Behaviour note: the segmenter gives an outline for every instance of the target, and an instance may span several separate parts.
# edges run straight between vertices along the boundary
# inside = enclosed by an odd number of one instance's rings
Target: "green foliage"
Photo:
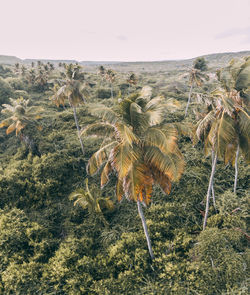
[[[194,287],[200,294],[221,294],[222,291],[241,286],[239,285],[246,280],[246,275],[247,259],[249,262],[249,257],[247,257],[247,253],[242,252],[244,245],[244,238],[241,233],[232,229],[220,229],[209,227],[198,236],[197,244],[192,253],[192,259],[194,260],[190,265],[190,270],[194,270]],[[199,276],[199,280],[195,280],[195,276]]]
[[[197,58],[194,62],[194,68],[199,70],[202,71],[206,71],[208,69],[206,60],[202,57]]]
[[[97,98],[106,99],[111,97],[111,94],[110,89],[99,88],[98,90],[97,88],[96,95]]]
[[[9,102],[9,98],[13,95],[13,90],[9,84],[9,83],[4,80],[5,79],[0,78],[0,106],[5,103],[8,103]]]
[[[115,107],[113,113],[108,112],[114,105],[114,99],[98,100],[96,94],[104,88],[98,88],[100,79],[94,71],[82,74],[74,65],[69,67],[67,73],[72,79],[73,72],[93,84],[90,94],[91,104],[76,109],[80,126],[84,128],[95,122],[94,132],[97,136],[83,137],[86,154],[82,156],[75,129],[72,111],[68,106],[57,108],[49,102],[48,97],[52,96],[52,90],[46,92],[31,85],[29,66],[25,66],[23,78],[12,78],[0,79],[0,92],[7,87],[11,97],[21,94],[29,96],[31,105],[44,108],[42,119],[43,130],[39,133],[34,127],[26,130],[28,136],[32,136],[39,146],[40,157],[32,155],[14,136],[6,136],[5,130],[0,130],[0,294],[46,294],[50,295],[113,294],[132,295],[136,294],[219,295],[248,295],[248,283],[247,276],[249,253],[247,249],[249,236],[247,232],[249,173],[249,169],[241,157],[239,161],[238,189],[237,196],[231,192],[234,179],[234,170],[230,164],[225,167],[224,162],[218,161],[214,183],[216,208],[210,211],[206,230],[201,232],[204,209],[204,199],[212,161],[203,157],[203,144],[199,143],[194,147],[188,135],[193,115],[183,121],[184,102],[188,96],[188,77],[183,66],[175,62],[155,65],[135,63],[132,69],[138,76],[138,90],[149,80],[155,86],[152,92],[148,87],[144,93],[149,101],[151,95],[165,95],[161,98],[165,104],[168,98],[176,98],[181,104],[181,108],[174,112],[163,113],[163,124],[174,123],[179,133],[185,133],[179,140],[179,145],[185,161],[185,169],[180,180],[172,185],[171,194],[165,196],[158,185],[153,185],[152,200],[145,212],[145,216],[155,256],[154,262],[150,260],[140,219],[137,212],[136,204],[125,199],[120,204],[115,199],[116,173],[109,173],[110,182],[100,191],[99,173],[89,179],[89,188],[94,206],[90,207],[86,204],[86,189],[83,182],[86,177],[86,164],[91,155],[97,151],[102,142],[99,116],[104,116],[105,121],[117,122],[117,116],[121,120],[122,113]],[[137,92],[125,99],[119,94],[121,105],[125,113],[124,120],[131,123],[128,111],[133,101],[139,103],[143,110],[145,105]],[[129,90],[125,87],[128,73],[123,72],[131,65],[124,65],[112,81],[114,88],[119,89],[127,96]],[[62,68],[46,75],[55,81],[62,80]],[[121,136],[131,143],[131,129],[125,130],[120,127]],[[140,131],[143,137],[150,136],[151,142],[155,135],[148,127]],[[96,215],[97,199],[106,223]],[[209,86],[212,90],[218,87],[218,82],[211,78]],[[39,63],[42,71],[50,72],[50,65]],[[105,209],[105,200],[112,201],[112,210]],[[218,67],[217,62],[209,57],[209,65]],[[68,197],[73,191],[75,198],[76,206]],[[37,68],[33,64],[33,69],[37,75]],[[154,70],[161,67],[161,73]],[[200,89],[202,95],[207,90]],[[204,108],[200,105],[200,110],[204,112]],[[107,89],[109,97],[111,89]],[[107,143],[111,139],[106,136]],[[102,81],[104,86],[109,83]],[[191,60],[186,65],[191,66]],[[21,74],[21,65],[18,70]]]

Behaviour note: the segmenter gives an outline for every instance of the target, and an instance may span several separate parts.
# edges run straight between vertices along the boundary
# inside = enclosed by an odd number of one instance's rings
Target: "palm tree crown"
[[[42,118],[38,115],[42,110],[42,108],[37,107],[33,106],[29,107],[29,100],[26,100],[22,97],[21,97],[17,99],[16,100],[11,98],[10,99],[11,104],[3,104],[4,109],[2,111],[3,114],[7,115],[7,118],[3,120],[0,124],[0,128],[4,127],[8,127],[6,130],[6,134],[8,134],[14,131],[16,131],[16,135],[18,135],[21,131],[23,129],[28,125],[34,125],[39,129],[41,129],[41,127],[37,122],[36,120]]]
[[[101,179],[101,185],[103,186],[109,181],[109,174],[113,171],[117,176],[117,196],[120,201],[124,195],[131,200],[143,202],[149,204],[154,183],[158,183],[165,193],[169,193],[171,188],[171,182],[179,179],[183,171],[184,165],[183,158],[177,146],[177,131],[173,124],[163,124],[163,116],[164,106],[162,97],[157,97],[150,99],[151,93],[151,89],[146,87],[142,90],[141,95],[135,95],[123,100],[118,109],[110,109],[102,106],[91,109],[92,113],[102,118],[102,122],[94,124],[89,126],[81,132],[82,135],[87,134],[97,133],[106,137],[101,147],[90,159],[88,165],[88,172],[93,175],[106,163],[102,170]]]

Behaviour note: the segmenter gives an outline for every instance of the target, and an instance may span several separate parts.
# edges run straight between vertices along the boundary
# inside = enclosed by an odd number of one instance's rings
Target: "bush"
[[[243,248],[243,240],[244,238],[241,233],[232,229],[230,230],[214,228],[208,228],[200,234],[198,238],[198,242],[192,252],[192,259],[193,261],[190,266],[189,271],[193,270],[193,273],[190,277],[190,281],[194,283],[194,289],[200,294],[213,295],[222,293],[229,289],[234,289],[239,287],[241,283],[245,281],[247,276],[246,271],[247,266],[246,262],[249,257],[247,257],[247,253],[242,252]]]
[[[106,99],[111,97],[111,90],[109,89],[100,88],[102,89],[98,89],[96,93],[97,98]]]
[[[21,80],[23,79],[10,77],[6,79],[6,82],[8,82],[10,86],[16,90],[26,90],[26,87],[23,81]]]
[[[9,83],[4,80],[5,79],[0,78],[0,107],[3,103],[4,104],[9,102],[9,98],[13,96],[13,90],[9,84]]]

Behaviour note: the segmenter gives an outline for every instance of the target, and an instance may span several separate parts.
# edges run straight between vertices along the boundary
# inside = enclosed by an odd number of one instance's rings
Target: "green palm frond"
[[[197,123],[197,125],[196,134],[198,139],[201,140],[202,137],[207,130],[211,125],[214,120],[216,119],[215,116],[214,111],[210,111],[204,118]]]
[[[128,143],[131,147],[133,144],[134,143],[138,143],[139,140],[133,131],[132,128],[127,127],[125,124],[118,123],[116,124],[115,125],[115,132],[117,139],[118,137],[120,141],[124,143]]]
[[[238,115],[239,119],[239,140],[240,148],[245,159],[247,163],[250,163],[250,119],[248,114],[244,111],[240,111]]]
[[[225,152],[227,148],[228,145],[237,141],[237,137],[235,132],[234,121],[233,119],[224,112],[223,112],[218,126],[217,135],[217,147],[218,155],[224,158]]]
[[[175,147],[177,138],[177,133],[176,129],[172,127],[172,128],[161,129],[156,127],[151,127],[146,131],[144,139],[144,144],[146,147],[149,146],[153,146],[158,147],[162,152],[167,153],[172,152]]]
[[[89,125],[83,129],[81,131],[80,136],[88,136],[92,135],[105,136],[110,136],[115,130],[115,126],[109,123],[105,122],[96,123]]]
[[[164,105],[162,104],[163,100],[163,97],[161,96],[154,98],[147,103],[143,110],[148,121],[150,126],[153,126],[161,123],[163,119]]]
[[[141,90],[139,96],[141,98],[146,99],[144,100],[149,101],[152,95],[152,87],[148,86],[144,86]]]
[[[115,124],[119,119],[117,112],[116,112],[110,108],[106,107],[102,105],[92,105],[90,104],[88,109],[92,115],[97,117],[103,120],[104,121],[108,122],[111,124]]]
[[[132,164],[138,157],[138,153],[137,153],[135,148],[131,148],[131,146],[126,142],[117,145],[111,152],[110,159],[112,167],[117,173],[119,178],[121,179],[125,177],[130,169],[131,169]]]
[[[118,142],[114,141],[106,145],[101,148],[96,152],[92,155],[88,162],[87,169],[88,173],[91,175],[92,175],[96,174],[102,165],[108,160],[109,156],[109,154],[114,147],[115,145],[116,147],[117,143]]]

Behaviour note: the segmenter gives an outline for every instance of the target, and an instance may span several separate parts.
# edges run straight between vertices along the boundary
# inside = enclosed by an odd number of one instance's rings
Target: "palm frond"
[[[184,161],[181,155],[178,151],[176,147],[176,149],[175,153],[172,153],[166,154],[159,150],[159,148],[151,146],[152,147],[147,147],[147,148],[144,155],[145,161],[150,166],[154,167],[169,177],[170,181],[178,181],[183,172],[184,168]]]
[[[133,134],[133,132],[132,129],[128,127],[124,124],[120,124],[119,123],[115,124],[115,129],[116,137],[120,139],[122,143],[128,143],[131,147],[133,143],[138,143],[138,139],[134,132]]]
[[[215,119],[214,111],[210,111],[203,119],[199,121],[197,125],[196,134],[198,139],[201,140],[201,138],[204,133],[211,124]]]
[[[153,146],[158,147],[162,152],[167,153],[172,152],[174,147],[176,144],[177,136],[177,132],[175,128],[167,128],[167,130],[162,129],[155,127],[151,127],[146,131],[144,139],[144,145],[147,146]]]
[[[108,161],[105,165],[102,171],[101,176],[101,188],[103,188],[109,181],[109,176],[112,171],[112,167],[110,161]]]
[[[222,114],[219,124],[217,134],[217,148],[218,154],[219,156],[224,157],[226,150],[227,146],[230,144],[234,144],[237,140],[237,139],[235,131],[234,121],[231,117],[226,114],[225,115],[225,110]]]
[[[133,162],[138,158],[138,154],[136,153],[135,149],[131,148],[131,146],[126,142],[119,144],[112,149],[111,154],[109,159],[110,159],[112,167],[118,174],[118,178],[121,179],[125,177],[128,173],[128,172],[131,168]]]
[[[144,201],[147,205],[150,201],[152,191],[153,179],[151,173],[146,165],[144,164],[140,161],[135,161],[137,162],[134,162],[127,176],[124,180],[123,185],[123,189],[125,193],[126,198],[130,200],[138,201],[142,202]]]
[[[13,123],[6,129],[6,133],[7,135],[13,132],[16,128],[16,122]]]
[[[163,99],[164,98],[160,96],[154,98],[147,103],[143,110],[146,116],[150,126],[156,125],[161,123],[163,119],[164,106],[162,103]]]
[[[87,169],[88,173],[91,175],[92,175],[96,174],[102,165],[108,160],[109,154],[112,149],[117,143],[118,142],[114,141],[110,143],[101,148],[96,152],[92,155],[88,162]]]
[[[158,183],[161,188],[165,194],[169,194],[171,190],[171,182],[168,176],[164,173],[154,167],[153,166],[152,171],[153,177],[156,183]]]
[[[152,94],[152,87],[148,86],[145,86],[141,89],[139,97],[144,98],[142,99],[149,100],[151,98]]]
[[[115,124],[119,119],[117,112],[114,111],[110,108],[106,107],[102,105],[98,105],[94,104],[96,105],[89,105],[89,110],[92,115],[97,117],[101,119],[110,123],[111,124]]]
[[[114,134],[115,126],[109,123],[105,122],[96,123],[89,125],[80,131],[80,136],[88,136],[92,135],[105,136],[110,136],[112,133],[113,132]]]

